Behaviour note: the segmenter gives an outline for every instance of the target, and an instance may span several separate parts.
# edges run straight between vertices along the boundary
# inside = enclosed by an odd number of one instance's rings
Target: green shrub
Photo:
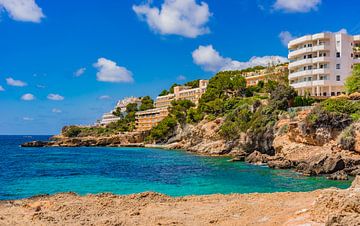
[[[312,104],[316,102],[317,101],[313,98],[309,97],[296,96],[294,100],[293,108],[294,107],[311,106]]]
[[[350,126],[343,130],[341,134],[339,135],[338,142],[339,146],[343,149],[353,151],[355,148],[356,141],[355,136],[356,136],[355,132],[355,128],[354,125],[350,125]]]
[[[77,137],[82,131],[80,127],[76,126],[65,126],[62,130],[62,135],[66,137],[71,137],[69,138]]]
[[[172,135],[173,132],[177,124],[177,120],[173,117],[172,116],[168,116],[163,120],[158,124],[158,125],[151,129],[149,136],[147,138],[148,141],[155,141],[158,143],[167,141],[169,136]]]
[[[351,94],[356,92],[360,92],[360,65],[355,65],[353,69],[352,75],[348,77],[347,78],[345,84],[345,88],[347,92],[347,93]]]

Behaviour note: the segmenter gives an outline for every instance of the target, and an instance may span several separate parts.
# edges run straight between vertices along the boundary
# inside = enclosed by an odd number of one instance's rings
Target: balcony
[[[297,46],[301,44],[318,40],[321,40],[330,39],[331,35],[330,33],[318,33],[320,34],[309,35],[298,38],[294,40],[290,41],[288,45],[289,49],[293,49],[297,47]]]
[[[311,81],[304,81],[290,84],[293,88],[297,89],[298,88],[311,88],[317,86],[326,86],[330,85],[331,81],[329,80],[315,80]]]
[[[305,54],[308,54],[319,51],[325,51],[329,50],[330,46],[329,44],[324,44],[320,45],[316,45],[312,47],[309,47],[297,49],[289,53],[288,57],[289,59],[293,59],[299,56],[301,56]]]
[[[319,69],[305,70],[299,71],[292,73],[289,74],[289,79],[297,78],[300,77],[316,75],[325,75],[330,73],[330,70],[326,68],[321,68]]]
[[[299,67],[304,65],[308,65],[313,63],[313,59],[301,59],[303,60],[299,60],[289,63],[289,69]]]

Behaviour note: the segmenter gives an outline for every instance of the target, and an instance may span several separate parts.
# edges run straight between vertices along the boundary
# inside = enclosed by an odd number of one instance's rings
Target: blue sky
[[[65,0],[59,1],[35,0],[0,0],[0,134],[57,134],[65,124],[90,124],[112,108],[117,100],[127,96],[139,96],[150,95],[154,97],[163,89],[175,82],[179,83],[199,78],[209,78],[219,70],[232,69],[239,69],[275,60],[283,61],[287,55],[286,42],[297,36],[325,31],[337,31],[344,29],[351,34],[360,34],[360,6],[356,0],[339,1],[331,0],[160,0],[147,1],[139,0]]]

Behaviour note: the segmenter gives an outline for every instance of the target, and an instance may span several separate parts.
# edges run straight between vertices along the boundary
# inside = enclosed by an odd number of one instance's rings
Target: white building
[[[289,53],[288,57],[290,61],[289,66],[289,77],[290,85],[295,88],[300,95],[323,96],[332,96],[339,95],[344,92],[344,82],[348,76],[352,74],[352,69],[354,64],[360,63],[360,35],[352,36],[342,33],[326,33],[328,32],[304,36],[291,41],[288,43]]]
[[[104,113],[99,123],[98,124],[102,126],[110,124],[110,123],[119,121],[121,118],[117,116],[114,115],[113,112],[108,112],[110,113]]]
[[[125,114],[126,112],[126,106],[129,104],[136,103],[139,108],[141,104],[141,98],[135,97],[127,97],[123,99],[118,101],[118,102],[114,110],[116,110],[116,108],[120,108],[121,113]]]
[[[132,103],[136,103],[138,107],[141,105],[141,98],[135,97],[127,97],[123,99],[118,101],[118,102],[113,110],[107,113],[104,113],[102,117],[96,124],[101,126],[105,126],[113,122],[116,122],[120,120],[121,118],[112,114],[117,110],[115,109],[120,108],[120,111],[124,117],[126,114],[126,107],[127,105]]]

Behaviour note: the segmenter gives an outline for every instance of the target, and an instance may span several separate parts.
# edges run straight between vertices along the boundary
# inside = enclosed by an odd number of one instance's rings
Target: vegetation
[[[188,116],[188,112],[193,111],[190,109],[194,109],[195,105],[194,103],[188,100],[179,100],[177,101],[172,101],[171,106],[169,109],[169,115],[156,126],[151,130],[149,135],[147,138],[148,141],[164,142],[165,141],[173,134],[175,129],[177,125],[183,125],[187,120]]]
[[[296,96],[294,100],[294,107],[310,106],[316,102],[317,101],[313,98],[309,97]]]
[[[355,138],[356,136],[355,131],[355,127],[354,125],[350,125],[350,126],[344,129],[340,135],[338,139],[338,143],[342,149],[348,150],[352,151],[355,150],[355,146],[356,142]]]
[[[358,120],[360,117],[360,102],[356,101],[352,101],[345,98],[330,98],[323,102],[312,110],[312,112],[306,117],[307,128],[311,129],[326,128],[332,130],[342,130],[348,126],[354,121]]]
[[[107,136],[116,134],[120,132],[129,132],[135,130],[135,114],[138,110],[138,107],[136,103],[131,103],[126,106],[126,111],[124,115],[118,107],[113,114],[121,118],[120,120],[111,123],[104,127],[88,127],[72,126],[68,126],[63,128],[62,133],[65,137],[79,137],[96,136],[94,137],[101,136]]]
[[[165,88],[159,95],[160,96],[165,96],[169,94],[169,90],[168,92]]]
[[[150,110],[148,109],[153,109],[154,107],[154,102],[151,98],[150,96],[146,96],[141,99],[141,104],[139,110],[141,111]]]
[[[345,84],[345,88],[347,93],[351,94],[356,92],[360,92],[360,65],[355,65],[353,69],[353,71],[352,75],[347,78]]]

